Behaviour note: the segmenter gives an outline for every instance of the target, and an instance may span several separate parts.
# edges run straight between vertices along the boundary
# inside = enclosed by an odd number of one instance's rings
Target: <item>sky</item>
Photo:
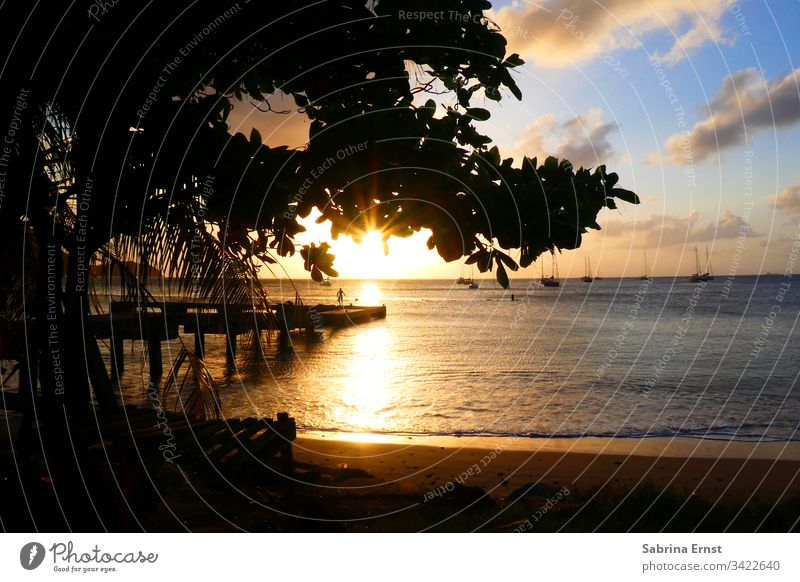
[[[479,99],[473,104],[491,110],[492,117],[480,129],[494,139],[504,157],[559,155],[587,168],[603,163],[620,175],[620,186],[638,192],[643,203],[601,212],[598,222],[603,229],[586,235],[581,248],[558,255],[561,276],[583,276],[586,256],[603,277],[640,276],[644,271],[646,253],[649,273],[658,276],[684,276],[695,271],[695,246],[699,249],[703,271],[707,248],[713,270],[720,277],[791,270],[800,241],[800,37],[800,2],[794,0],[733,2],[726,0],[554,0],[543,2],[495,2],[491,15],[509,40],[508,53],[518,52],[526,62],[514,74],[523,95],[521,103],[508,93],[500,103]],[[391,240],[389,257],[384,257],[378,237],[359,247],[347,239],[334,242],[337,266],[343,278],[456,278],[465,268],[444,261],[425,247],[425,234],[407,240]],[[247,134],[251,126],[257,127],[270,145],[302,146],[307,138],[308,122],[296,115],[253,114],[239,107],[231,118],[232,125]],[[538,277],[541,262],[513,276]],[[283,265],[291,276],[304,276],[298,263]],[[325,230],[315,227],[309,237],[326,239]]]

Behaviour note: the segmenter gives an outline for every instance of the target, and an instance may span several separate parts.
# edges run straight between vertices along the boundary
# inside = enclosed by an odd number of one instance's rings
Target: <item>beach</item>
[[[713,502],[727,498],[742,500],[753,498],[774,500],[800,492],[800,443],[753,443],[737,441],[706,441],[699,439],[615,439],[611,438],[545,439],[482,437],[433,437],[323,434],[319,431],[300,434],[293,445],[296,461],[327,467],[360,469],[373,476],[345,486],[364,490],[389,485],[401,489],[426,492],[451,482],[482,488],[493,497],[502,499],[524,485],[539,482],[586,492],[610,485],[631,487],[646,482],[702,497]]]
[[[702,508],[741,508],[751,503],[773,505],[800,493],[800,446],[796,443],[764,443],[678,438],[617,439],[607,438],[547,439],[480,437],[452,437],[325,433],[316,431],[299,434],[293,448],[300,482],[309,467],[320,498],[336,497],[343,506],[342,498],[362,499],[358,520],[381,520],[369,511],[419,511],[427,505],[450,504],[455,512],[470,511],[483,505],[483,515],[494,522],[491,529],[504,530],[502,523],[525,522],[526,511],[532,514],[544,507],[574,511],[599,497],[613,495],[617,506],[626,493],[646,489],[651,497],[674,496],[702,503]],[[331,472],[320,479],[319,467]],[[405,502],[394,507],[391,498]],[[516,515],[516,519],[502,517],[503,513]],[[372,504],[362,502],[366,498],[374,499]]]

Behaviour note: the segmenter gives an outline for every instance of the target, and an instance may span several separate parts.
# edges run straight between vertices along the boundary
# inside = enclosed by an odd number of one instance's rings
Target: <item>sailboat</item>
[[[697,247],[695,247],[696,268],[695,273],[691,274],[688,278],[688,282],[703,282],[707,281],[707,274],[700,274],[700,268],[699,257]]]
[[[593,280],[591,273],[591,268],[590,261],[589,257],[585,257],[585,275],[580,280],[587,283],[591,283]]]
[[[646,251],[645,249],[644,254],[644,274],[638,278],[641,280],[646,280],[650,278],[648,272],[648,263]]]
[[[541,284],[546,287],[557,287],[560,285],[560,281],[556,277],[556,260],[555,253],[551,250],[552,264],[552,271],[550,277],[544,277],[544,268],[542,269],[542,273]]]
[[[470,289],[477,289],[479,288],[478,284],[474,281],[473,276],[474,270],[474,266],[471,266],[470,271],[470,277],[463,277],[463,271],[456,281],[456,284],[465,286]]]
[[[475,282],[473,276],[474,268],[475,267],[471,266],[470,278],[468,280],[467,279],[465,284],[468,285],[469,290],[470,289],[478,289],[479,285]]]
[[[474,282],[472,276],[468,277],[464,277],[463,272],[463,264],[461,270],[460,275],[456,281],[456,284],[463,285],[473,288],[472,286]],[[471,271],[472,274],[472,268]]]
[[[706,282],[714,279],[713,275],[711,274],[712,270],[710,262],[708,247],[706,246],[705,251],[706,249],[706,272],[702,276]]]

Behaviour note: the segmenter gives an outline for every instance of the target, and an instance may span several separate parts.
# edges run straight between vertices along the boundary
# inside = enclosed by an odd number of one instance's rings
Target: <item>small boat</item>
[[[331,287],[332,285],[332,283],[329,277],[324,279],[320,282],[320,284],[321,286],[326,287]]]
[[[590,261],[589,257],[585,257],[585,275],[580,280],[586,283],[590,283],[594,280],[591,274],[591,270]]]
[[[544,268],[542,271],[541,285],[547,287],[557,287],[560,285],[560,281],[556,277],[556,264],[555,253],[551,250],[552,264],[552,271],[550,277],[544,277]]]
[[[646,251],[645,249],[644,254],[644,275],[640,276],[639,279],[642,280],[646,280],[650,278],[648,274],[648,263]]]
[[[708,281],[708,273],[702,274],[700,273],[701,269],[700,268],[699,257],[697,247],[695,247],[696,268],[696,272],[692,274],[688,277],[688,281],[694,283],[699,282],[703,282]]]
[[[464,266],[462,263],[460,275],[456,281],[456,284],[461,285],[468,286],[472,284],[473,280],[472,276],[473,268],[472,266],[471,269],[470,277],[465,277],[463,271]]]
[[[712,275],[712,271],[709,254],[708,248],[706,245],[706,272],[701,276],[707,281],[713,280],[714,276]]]
[[[477,289],[479,288],[478,284],[474,281],[473,275],[474,271],[474,267],[471,267],[470,272],[470,276],[467,280],[466,278],[464,284],[470,289]]]

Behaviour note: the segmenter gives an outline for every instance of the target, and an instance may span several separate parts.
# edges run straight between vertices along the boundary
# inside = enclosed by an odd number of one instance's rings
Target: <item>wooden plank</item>
[[[278,463],[277,474],[291,475],[293,471],[293,461],[292,442],[296,436],[296,426],[294,420],[285,413],[279,413],[277,421],[269,422],[266,429],[248,442],[246,446],[238,449],[238,454],[227,459],[224,464],[225,470],[240,475]]]
[[[233,436],[219,447],[207,451],[209,458],[215,461],[220,461],[232,451],[251,438],[250,437],[257,433],[265,427],[265,423],[258,419],[250,418],[243,428],[233,438]]]
[[[291,441],[289,441],[273,427],[269,426],[264,431],[248,444],[238,449],[238,454],[233,458],[226,462],[226,466],[233,468],[237,468],[250,461],[263,461],[264,456],[265,458],[273,457],[280,453],[284,446],[291,446]],[[273,449],[270,454],[270,449]]]
[[[221,437],[226,434],[232,436],[239,429],[246,419],[235,419],[228,422],[223,420],[219,421],[214,421],[209,425],[198,431],[190,430],[186,432],[176,444],[179,446],[185,446],[189,444],[198,444],[204,449]]]
[[[165,427],[159,425],[139,428],[134,431],[134,436],[138,439],[147,440],[164,434]],[[177,438],[183,434],[189,428],[190,424],[189,420],[184,419],[173,422],[168,421],[166,425],[172,434]]]

